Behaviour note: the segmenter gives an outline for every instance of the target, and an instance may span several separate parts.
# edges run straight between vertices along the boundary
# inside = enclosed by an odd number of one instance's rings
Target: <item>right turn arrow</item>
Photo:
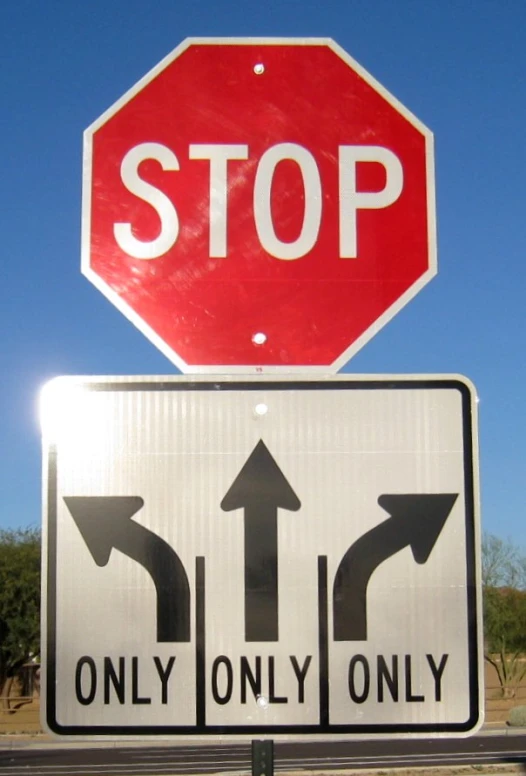
[[[359,538],[347,551],[339,565],[335,578],[333,590],[333,620],[335,641],[361,641],[367,639],[367,605],[366,596],[368,583],[374,571],[386,560],[409,545],[416,563],[422,564],[426,562],[441,532],[459,494],[387,494],[379,497],[378,504],[392,516]]]

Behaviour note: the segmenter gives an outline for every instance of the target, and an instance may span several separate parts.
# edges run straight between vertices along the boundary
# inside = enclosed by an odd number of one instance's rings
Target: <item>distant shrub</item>
[[[508,724],[511,726],[526,727],[526,705],[522,705],[514,707],[510,710]]]

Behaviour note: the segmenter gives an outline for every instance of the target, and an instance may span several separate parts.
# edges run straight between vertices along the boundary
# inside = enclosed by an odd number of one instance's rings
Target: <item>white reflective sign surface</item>
[[[480,626],[478,591],[478,516],[475,414],[472,388],[462,379],[428,376],[310,380],[141,378],[61,379],[49,384],[42,393],[46,507],[45,585],[45,725],[55,732],[73,735],[259,734],[466,735],[481,725]]]

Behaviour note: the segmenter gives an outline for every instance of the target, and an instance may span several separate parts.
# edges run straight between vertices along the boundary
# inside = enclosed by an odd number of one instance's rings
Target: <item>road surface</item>
[[[79,742],[15,745],[6,740],[0,743],[0,776],[59,776],[103,774],[107,776],[167,776],[171,774],[196,774],[225,773],[242,775],[251,773],[251,759],[250,742],[217,745],[211,743],[175,745],[170,743],[90,744]],[[503,768],[514,764],[520,766],[520,772],[526,771],[526,735],[505,735],[497,734],[461,739],[371,741],[275,742],[275,771],[282,772],[305,770],[321,771],[355,769],[384,770],[392,768],[438,767],[452,765],[499,766]]]

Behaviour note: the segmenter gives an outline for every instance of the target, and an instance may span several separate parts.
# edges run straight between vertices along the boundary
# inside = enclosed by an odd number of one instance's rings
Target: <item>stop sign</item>
[[[314,39],[187,39],[97,120],[85,133],[83,216],[83,273],[115,304],[184,372],[336,370],[393,316],[436,273],[432,133],[333,41]]]

